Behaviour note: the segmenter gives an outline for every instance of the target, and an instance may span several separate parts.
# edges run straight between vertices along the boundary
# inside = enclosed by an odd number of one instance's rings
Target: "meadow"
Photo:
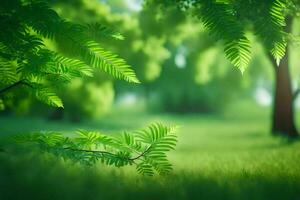
[[[179,142],[176,150],[169,154],[174,169],[170,175],[163,176],[145,177],[137,174],[133,166],[129,166],[119,169],[104,166],[100,164],[92,167],[83,166],[66,162],[48,155],[41,156],[32,152],[19,151],[6,145],[3,138],[2,142],[7,151],[1,153],[0,160],[0,199],[73,199],[122,199],[126,200],[145,199],[153,200],[160,199],[286,199],[300,200],[300,142],[288,140],[270,135],[268,121],[270,113],[269,109],[256,106],[235,106],[220,116],[208,115],[185,115],[125,114],[116,116],[112,114],[101,121],[84,122],[76,124],[69,122],[55,122],[41,119],[8,117],[0,117],[2,135],[13,135],[19,132],[27,132],[43,130],[61,131],[67,134],[71,134],[77,129],[89,129],[103,131],[114,134],[121,130],[133,130],[143,127],[153,121],[160,121],[170,124],[175,124],[181,126],[178,132]]]

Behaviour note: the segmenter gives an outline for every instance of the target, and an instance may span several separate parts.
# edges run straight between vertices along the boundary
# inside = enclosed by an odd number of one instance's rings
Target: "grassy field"
[[[169,154],[170,159],[174,166],[174,171],[170,175],[163,177],[155,176],[150,178],[137,175],[133,167],[125,167],[120,170],[100,165],[92,167],[84,167],[63,162],[51,157],[41,157],[31,154],[24,156],[14,152],[0,153],[0,199],[47,199],[51,200],[60,199],[69,200],[83,199],[128,200],[145,199],[149,200],[199,199],[285,199],[300,200],[300,141],[293,142],[269,135],[269,110],[256,107],[244,110],[237,107],[221,116],[189,115],[184,116],[158,115],[112,115],[98,122],[86,122],[75,124],[68,122],[54,122],[45,120],[8,117],[0,117],[0,130],[3,135],[9,135],[21,132],[40,130],[59,130],[68,134],[73,132],[77,129],[85,129],[102,130],[112,134],[124,129],[131,130],[143,127],[151,122],[160,121],[181,126],[179,133],[179,141],[176,151]]]

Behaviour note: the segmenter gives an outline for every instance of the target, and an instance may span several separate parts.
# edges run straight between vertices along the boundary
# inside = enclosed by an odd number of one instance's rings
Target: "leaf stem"
[[[152,147],[152,145],[150,145],[146,150],[139,155],[138,155],[135,157],[129,159],[132,161],[136,160],[144,156],[149,152]]]
[[[25,82],[24,78],[23,80],[20,80],[4,88],[0,90],[0,94],[2,94],[10,90],[11,89],[12,89],[20,85],[25,85],[32,88],[32,87],[29,83]]]
[[[99,154],[105,154],[115,157],[118,157],[116,158],[120,157],[116,154],[111,153],[106,151],[94,150],[77,149],[68,147],[63,148],[66,150],[68,150],[80,152],[92,153]],[[128,158],[128,160],[133,161],[137,160],[142,157],[146,155],[149,152],[152,147],[152,145],[150,145],[147,149],[140,154],[135,157],[131,158]]]

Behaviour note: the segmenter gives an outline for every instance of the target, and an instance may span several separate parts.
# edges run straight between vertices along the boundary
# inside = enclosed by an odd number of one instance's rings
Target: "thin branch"
[[[135,157],[128,159],[132,161],[133,161],[138,159],[144,156],[151,150],[152,146],[151,144],[146,150],[139,155]]]
[[[117,155],[106,151],[94,150],[77,149],[68,147],[67,147],[63,149],[68,150],[82,152],[90,153],[107,154],[115,157],[119,157]]]
[[[24,81],[26,80],[20,80],[16,82],[11,85],[8,86],[0,90],[0,94],[2,94],[20,85],[25,85],[32,88],[32,86],[28,83]]]
[[[77,149],[68,147],[67,147],[63,149],[68,150],[80,152],[92,153],[99,154],[106,154],[111,156],[116,157],[118,158],[119,156],[117,155],[106,151],[94,150]],[[128,160],[133,161],[138,160],[140,158],[144,156],[151,150],[152,146],[151,144],[147,149],[140,154],[135,157],[131,158],[128,158]]]

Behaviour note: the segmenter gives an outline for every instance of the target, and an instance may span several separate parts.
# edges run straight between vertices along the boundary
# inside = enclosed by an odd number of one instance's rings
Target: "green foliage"
[[[224,50],[227,58],[231,61],[232,64],[240,68],[241,71],[243,72],[249,63],[251,54],[250,48],[250,44],[249,40],[244,35],[243,28],[232,13],[233,13],[233,9],[227,4],[222,4],[218,2],[208,0],[206,1],[202,1],[199,7],[199,12],[197,8],[196,10],[199,14],[200,11],[200,18],[206,27],[212,33],[218,38],[224,40],[225,46]]]
[[[101,76],[101,72],[95,74],[94,77],[82,79],[79,78],[75,79],[62,90],[59,94],[64,100],[65,104],[62,117],[76,121],[83,119],[97,119],[101,118],[107,114],[112,108],[115,96],[114,87],[113,83],[105,77]]]
[[[44,102],[51,106],[58,107],[63,107],[63,104],[60,98],[53,92],[48,88],[41,88],[37,86],[33,87],[36,89],[36,98],[43,102]]]
[[[99,38],[108,37],[108,38],[111,37],[118,40],[124,40],[124,36],[120,33],[105,26],[99,23],[93,23],[86,25],[86,27],[84,29],[87,35],[95,40],[98,40]]]
[[[7,60],[2,58],[1,60],[0,58],[0,66],[1,64],[0,72],[1,76],[0,78],[0,82],[1,84],[5,84],[6,83],[11,84],[15,82],[16,82],[17,78],[16,76],[17,74],[15,67],[14,68],[13,63]]]
[[[1,82],[0,91],[1,99],[1,110],[3,106],[3,101],[11,95],[10,91],[21,86],[31,91],[37,99],[51,106],[58,107],[63,107],[62,100],[56,95],[55,90],[61,88],[64,84],[85,76],[93,76],[94,69],[99,69],[116,78],[133,83],[139,83],[135,73],[127,63],[116,55],[105,49],[100,44],[102,39],[109,37],[119,40],[124,40],[122,35],[98,23],[83,25],[72,23],[61,18],[45,1],[15,0],[9,1],[5,0],[0,10],[0,26],[1,30],[0,37],[0,60],[1,68],[0,72]],[[51,153],[59,157],[88,165],[92,165],[99,161],[105,164],[120,167],[127,165],[136,165],[139,173],[147,175],[153,175],[155,171],[162,175],[168,173],[172,168],[165,154],[176,145],[176,136],[173,128],[154,123],[146,130],[133,134],[123,133],[121,138],[110,137],[98,132],[84,131],[78,131],[78,137],[67,137],[59,133],[40,133],[18,136],[16,141],[34,144],[43,151]],[[49,45],[50,40],[53,45]]]
[[[139,81],[136,77],[134,72],[130,67],[130,66],[126,64],[125,60],[119,58],[115,55],[108,51],[106,51],[100,47],[99,46],[96,42],[89,42],[85,45],[89,48],[89,52],[82,51],[82,56],[86,61],[90,65],[96,68],[99,68],[107,73],[112,75],[116,78],[125,80],[129,82],[138,83],[139,83]]]
[[[269,1],[265,3],[264,7],[261,6],[262,16],[258,18],[254,21],[254,25],[256,30],[257,35],[261,38],[264,44],[278,63],[282,59],[285,54],[287,41],[286,42],[285,34],[283,28],[285,25],[285,12],[284,12],[287,8],[287,0],[272,0],[274,1]]]
[[[228,60],[234,65],[238,67],[243,72],[250,62],[251,56],[251,45],[246,33],[247,31],[254,32],[261,40],[264,46],[278,63],[282,59],[285,54],[287,42],[286,33],[284,29],[287,19],[294,16],[299,5],[296,1],[288,0],[267,0],[263,1],[241,0],[177,0],[176,3],[180,9],[186,12],[191,10],[193,14],[200,19],[208,30],[219,39],[223,41],[225,47],[224,51]],[[174,5],[174,1],[148,0],[148,2],[153,2],[163,4],[170,7]]]
[[[121,167],[127,165],[136,165],[137,171],[144,175],[153,175],[155,171],[161,175],[169,173],[173,166],[169,162],[166,155],[167,152],[174,149],[177,142],[177,137],[175,134],[175,128],[156,123],[149,126],[147,129],[131,133],[124,132],[120,137],[111,137],[98,132],[86,131],[78,131],[76,137],[66,137],[59,133],[37,133],[26,135],[20,135],[15,137],[16,141],[23,143],[29,143],[36,144],[41,149],[46,152],[48,152],[67,160],[71,160],[83,164],[90,165],[95,164],[98,160],[107,165],[112,165],[117,167]]]
[[[116,78],[130,82],[139,83],[134,72],[128,64],[116,55],[104,49],[99,43],[95,41],[95,37],[100,38],[102,34],[104,38],[109,36],[116,39],[123,39],[123,37],[118,33],[109,29],[98,23],[85,25],[75,24],[62,19],[45,1],[36,1],[18,0],[8,1],[1,2],[0,15],[0,26],[1,30],[0,37],[0,95],[6,100],[6,93],[18,86],[23,86],[33,92],[38,99],[52,106],[59,107],[63,107],[62,101],[55,95],[55,90],[63,84],[70,82],[73,78],[87,76],[92,76],[94,69],[99,69],[111,75]],[[46,45],[45,39],[49,39],[59,45],[67,45],[71,51],[70,55],[66,56],[52,50]]]

